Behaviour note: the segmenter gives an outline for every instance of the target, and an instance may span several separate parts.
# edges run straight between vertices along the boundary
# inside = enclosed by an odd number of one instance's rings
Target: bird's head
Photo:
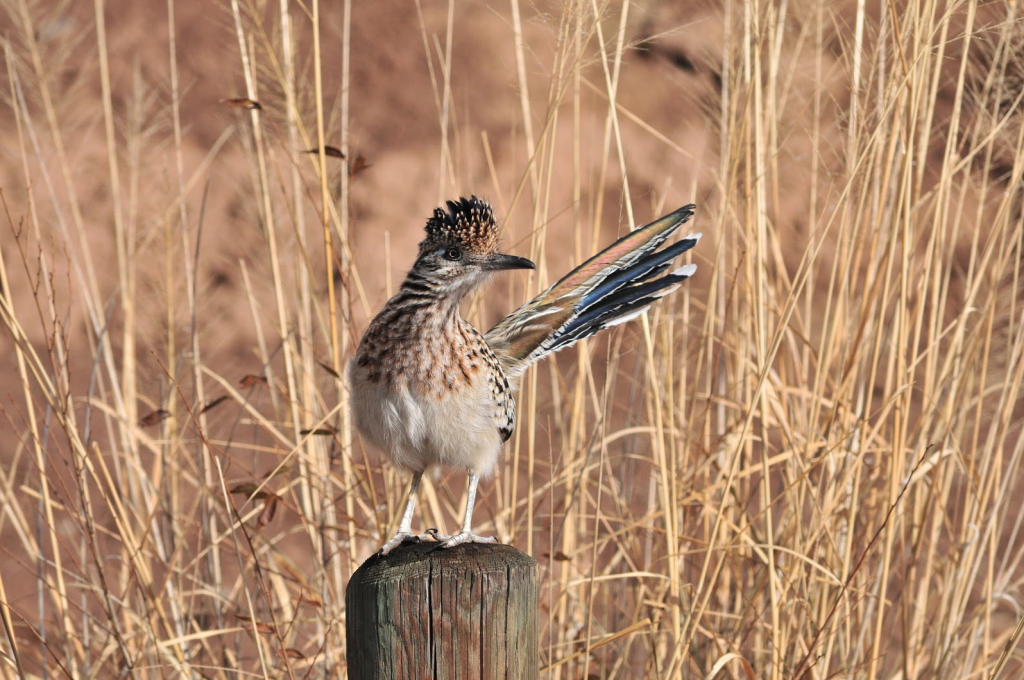
[[[515,269],[535,269],[535,264],[528,259],[498,252],[500,233],[489,204],[475,196],[447,202],[447,210],[438,207],[426,225],[426,238],[421,242],[415,268],[444,289],[447,293],[460,299],[482,283],[491,272]]]

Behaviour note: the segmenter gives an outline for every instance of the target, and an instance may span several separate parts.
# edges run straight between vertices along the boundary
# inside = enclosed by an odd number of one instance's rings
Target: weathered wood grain
[[[349,680],[498,680],[535,679],[539,675],[536,560],[507,545],[469,544],[446,550],[437,550],[437,544],[424,543],[401,546],[385,557],[372,556],[352,576],[346,594]]]

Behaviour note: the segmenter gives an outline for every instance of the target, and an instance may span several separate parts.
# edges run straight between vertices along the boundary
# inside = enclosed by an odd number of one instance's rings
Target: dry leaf
[[[275,494],[267,493],[263,504],[263,508],[258,516],[255,529],[260,530],[267,526],[273,519],[276,514],[278,502],[281,498]]]
[[[291,466],[287,465],[283,465],[279,467],[266,474],[261,478],[265,479],[272,478],[277,476],[283,474],[290,472]]]
[[[267,384],[267,380],[265,376],[250,374],[246,374],[239,382],[242,387],[249,388],[253,387],[259,384]]]
[[[336,147],[328,145],[323,146],[325,156],[342,159],[346,158],[345,154],[341,150]],[[318,154],[318,149],[314,148],[305,151],[304,153],[313,154]]]
[[[339,379],[341,378],[340,374],[330,365],[323,361],[316,362],[325,370],[333,376],[334,378]]]
[[[260,485],[253,482],[246,482],[235,485],[229,489],[229,493],[234,494],[244,494],[246,497],[254,499],[262,499],[267,497],[271,493],[264,489],[260,489]]]
[[[243,614],[235,614],[236,618],[240,621],[252,625],[255,630],[265,635],[271,635],[274,631],[274,627],[269,624],[255,621],[250,617]]]
[[[324,436],[332,436],[337,434],[337,430],[329,427],[322,427],[320,428],[300,430],[300,435],[307,436],[305,435]]]
[[[349,169],[349,176],[353,176],[373,166],[371,166],[363,155],[359,154],[350,164]]]
[[[301,603],[307,604],[318,609],[323,608],[323,601],[321,597],[312,591],[301,591],[298,600]]]
[[[158,409],[147,414],[139,420],[139,425],[142,427],[149,427],[158,424],[171,416],[170,412],[164,409]]]
[[[231,98],[227,99],[222,99],[221,103],[234,108],[241,108],[249,110],[262,110],[262,106],[256,101],[246,98]]]
[[[222,403],[229,398],[227,395],[223,395],[207,403],[200,411],[200,415],[214,408]]]

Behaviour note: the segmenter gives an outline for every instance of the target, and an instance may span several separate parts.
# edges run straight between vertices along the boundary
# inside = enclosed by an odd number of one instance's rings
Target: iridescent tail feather
[[[670,270],[674,259],[697,244],[701,234],[692,234],[666,247],[660,247],[694,214],[695,206],[690,204],[630,233],[575,269],[545,291],[498,323],[485,337],[511,377],[519,375],[531,364],[549,354],[565,348],[604,329],[627,321],[641,314],[656,300],[672,292],[696,271],[696,265],[690,264]]]

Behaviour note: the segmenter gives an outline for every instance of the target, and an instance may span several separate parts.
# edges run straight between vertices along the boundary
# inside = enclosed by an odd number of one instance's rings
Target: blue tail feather
[[[518,375],[529,365],[546,355],[564,348],[607,327],[624,322],[640,314],[657,299],[669,293],[697,269],[691,264],[671,271],[672,261],[696,245],[701,235],[694,234],[662,248],[673,233],[693,216],[696,207],[691,204],[680,208],[626,235],[570,272],[555,284],[505,318],[487,333],[486,338],[512,376]]]
[[[584,311],[591,305],[618,290],[624,286],[646,280],[658,275],[667,268],[669,262],[696,245],[699,238],[690,236],[660,251],[656,251],[610,276],[606,281],[585,296],[579,304],[579,311]]]
[[[638,285],[631,285],[600,300],[581,312],[552,336],[546,344],[547,351],[557,351],[608,327],[617,321],[643,310],[656,300],[668,293],[674,287],[691,276],[693,270],[688,270],[684,273],[675,273]],[[650,272],[645,272],[646,279],[651,276]],[[664,263],[659,267],[666,268],[668,263]]]

